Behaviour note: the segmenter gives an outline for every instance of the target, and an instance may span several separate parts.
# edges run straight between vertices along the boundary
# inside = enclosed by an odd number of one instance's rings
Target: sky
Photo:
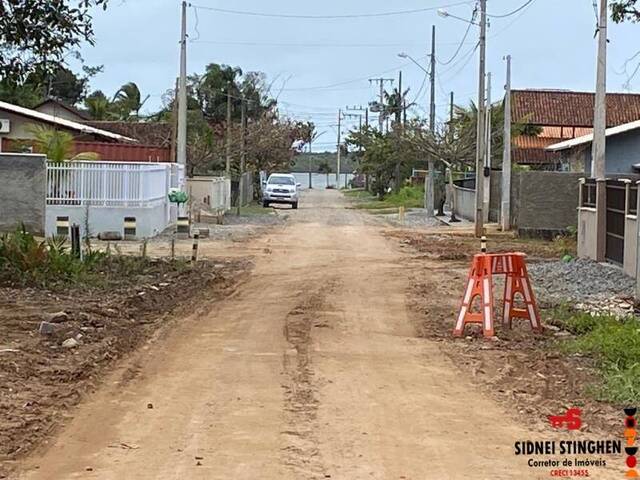
[[[437,8],[444,8],[453,15],[470,19],[474,2],[455,0],[327,0],[320,2],[304,2],[289,0],[194,0],[188,10],[188,73],[202,73],[208,63],[229,64],[250,71],[263,71],[272,85],[271,94],[279,99],[280,112],[294,119],[315,121],[319,132],[325,132],[317,141],[316,150],[334,150],[338,109],[367,103],[376,99],[378,88],[367,80],[372,77],[396,78],[403,71],[403,87],[410,88],[409,98],[416,103],[410,114],[427,115],[429,98],[424,72],[410,61],[399,57],[398,53],[405,52],[426,67],[431,46],[431,26],[436,25],[436,59],[446,64],[458,48],[469,25],[463,21],[437,15]],[[543,88],[593,91],[595,83],[596,19],[592,0],[535,0],[518,14],[499,18],[524,4],[526,0],[488,0],[489,27],[487,45],[487,71],[492,73],[492,100],[504,95],[505,55],[512,55],[513,88]],[[104,65],[104,71],[92,80],[91,87],[112,95],[120,85],[130,81],[136,82],[144,95],[151,95],[144,110],[150,112],[161,107],[163,93],[174,85],[179,63],[180,2],[176,0],[111,0],[107,11],[94,11],[95,46],[83,45],[81,52],[87,65]],[[473,50],[478,38],[478,27],[472,26],[458,56],[448,65],[436,64],[436,102],[438,122],[444,122],[448,113],[449,92],[454,91],[456,104],[467,104],[478,97],[478,52]],[[625,90],[624,63],[639,50],[640,24],[616,24],[609,23],[608,91],[640,91],[640,73]],[[428,11],[393,16],[350,18],[280,18],[232,14],[211,10],[206,7],[272,14],[322,16],[359,15],[432,8]],[[346,118],[343,125],[343,133],[359,121],[355,118]],[[637,64],[632,61],[626,66],[630,74]]]

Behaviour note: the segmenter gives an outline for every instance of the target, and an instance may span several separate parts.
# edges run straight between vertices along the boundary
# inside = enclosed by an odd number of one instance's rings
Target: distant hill
[[[331,166],[334,173],[337,165],[337,156],[335,152],[320,152],[318,153],[303,153],[299,154],[294,157],[294,165],[292,168],[292,172],[308,172],[310,169],[312,173],[318,173],[318,167],[321,163],[326,162]],[[341,157],[341,173],[351,173],[357,168],[357,164],[350,155],[346,157]]]

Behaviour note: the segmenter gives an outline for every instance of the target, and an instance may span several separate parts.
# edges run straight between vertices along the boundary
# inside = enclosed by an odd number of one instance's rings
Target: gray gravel
[[[435,217],[427,218],[425,209],[415,209],[411,209],[406,212],[405,217],[404,226],[411,227],[440,227],[446,225]],[[401,225],[398,219],[398,214],[389,214],[379,215],[379,216],[396,225]],[[441,217],[445,219],[449,217]]]
[[[604,263],[599,263],[585,259],[578,259],[570,262],[559,261],[530,264],[528,270],[533,283],[536,294],[539,299],[557,303],[562,302],[574,304],[579,303],[608,300],[614,297],[622,298],[634,295],[635,280],[623,273],[622,269],[616,266]]]

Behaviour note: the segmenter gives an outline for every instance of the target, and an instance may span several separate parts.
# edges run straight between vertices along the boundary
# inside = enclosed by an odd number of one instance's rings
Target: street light
[[[475,10],[473,15],[472,20],[465,19],[465,18],[454,15],[448,12],[444,9],[438,9],[437,13],[440,17],[444,18],[448,18],[448,17],[456,19],[463,22],[468,23],[475,25],[480,26],[480,23],[474,21],[475,15]]]
[[[412,57],[406,53],[402,52],[398,54],[398,57],[405,59],[408,59],[416,65],[423,71],[427,74],[429,74],[429,72],[418,62]]]

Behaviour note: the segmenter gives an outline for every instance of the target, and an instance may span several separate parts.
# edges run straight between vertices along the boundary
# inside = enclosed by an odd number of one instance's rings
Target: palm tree
[[[34,145],[39,153],[46,155],[48,161],[55,163],[61,163],[66,161],[81,160],[89,160],[93,161],[101,159],[98,153],[92,152],[80,152],[74,156],[74,137],[68,132],[41,125],[31,125],[27,128],[34,137]]]
[[[407,103],[407,97],[410,90],[408,87],[402,94],[397,87],[391,93],[384,91],[384,100],[383,109],[381,113],[385,119],[394,115],[396,122],[400,123],[402,120],[402,114],[405,109],[410,107],[415,103]]]
[[[114,106],[116,107],[120,114],[121,119],[126,120],[130,118],[132,113],[134,113],[136,118],[139,117],[140,110],[149,97],[149,94],[142,101],[141,93],[137,85],[132,81],[121,86],[114,96],[113,101]]]
[[[102,121],[107,120],[112,117],[111,108],[111,103],[102,91],[98,90],[87,97],[84,101],[85,106],[87,109],[89,114],[93,120]]]
[[[70,160],[73,153],[74,139],[70,133],[41,125],[33,125],[28,128],[34,137],[34,143],[36,148],[39,153],[45,154],[48,160],[55,163],[60,163]]]

